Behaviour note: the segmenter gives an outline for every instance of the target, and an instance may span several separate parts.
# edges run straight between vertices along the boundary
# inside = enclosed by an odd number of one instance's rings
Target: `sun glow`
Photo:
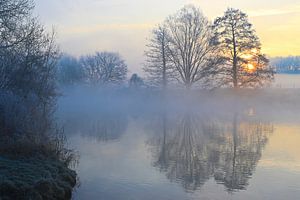
[[[247,67],[247,69],[251,71],[255,69],[255,66],[252,64],[248,64]]]
[[[252,63],[255,61],[255,58],[259,52],[259,50],[255,48],[252,49],[243,55],[241,56],[244,60],[247,63],[244,66],[245,71],[252,73],[257,69],[256,64]]]
[[[255,65],[250,63],[246,65],[246,69],[247,71],[252,73],[253,72],[256,70],[256,67],[254,66]]]

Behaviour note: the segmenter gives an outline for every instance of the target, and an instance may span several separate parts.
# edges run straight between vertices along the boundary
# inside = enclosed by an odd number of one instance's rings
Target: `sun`
[[[245,68],[248,72],[253,73],[256,69],[255,65],[250,63],[248,63],[245,67]]]
[[[248,64],[247,67],[248,70],[251,71],[255,70],[255,66],[252,64]]]

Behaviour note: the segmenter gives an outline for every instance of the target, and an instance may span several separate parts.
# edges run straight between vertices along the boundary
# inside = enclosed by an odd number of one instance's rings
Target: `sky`
[[[142,73],[141,69],[144,61],[144,51],[152,29],[169,15],[174,13],[185,5],[192,4],[200,8],[208,19],[213,20],[218,16],[222,16],[225,10],[229,7],[238,8],[249,15],[249,20],[254,26],[262,44],[262,48],[263,52],[270,56],[300,55],[300,0],[206,0],[35,0],[36,6],[35,13],[43,24],[49,29],[53,27],[57,33],[57,40],[60,47],[63,52],[76,56],[94,53],[96,51],[108,51],[119,52],[128,65],[130,73]]]

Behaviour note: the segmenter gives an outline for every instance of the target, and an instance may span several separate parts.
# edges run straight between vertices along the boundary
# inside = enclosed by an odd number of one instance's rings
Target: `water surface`
[[[71,146],[79,152],[80,158],[77,169],[81,183],[74,195],[75,199],[144,200],[162,199],[167,200],[213,199],[217,200],[230,199],[256,200],[265,199],[279,200],[286,199],[297,199],[300,195],[300,130],[298,106],[291,106],[291,102],[284,103],[280,100],[261,103],[261,99],[256,100],[231,102],[219,99],[215,103],[197,99],[180,101],[180,105],[185,102],[187,106],[176,106],[178,102],[173,104],[168,101],[164,104],[159,101],[155,103],[151,100],[106,100],[98,96],[94,98],[81,96],[79,102],[69,101],[71,97],[67,97],[60,103],[62,107],[60,117],[64,125]]]

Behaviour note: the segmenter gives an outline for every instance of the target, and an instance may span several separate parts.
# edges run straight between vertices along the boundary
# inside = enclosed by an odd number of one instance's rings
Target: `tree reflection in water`
[[[84,137],[88,137],[93,138],[99,142],[106,142],[110,141],[117,140],[126,132],[128,124],[128,116],[123,112],[116,113],[118,112],[102,111],[104,112],[99,112],[92,115],[82,117],[81,115],[76,116],[73,118],[68,119],[67,124],[65,127],[67,133],[74,133],[78,132]]]
[[[125,132],[127,128],[128,124],[128,117],[123,113],[118,113],[120,114],[114,113],[105,113],[102,115],[98,115],[98,117],[90,122],[86,132],[86,134],[87,132],[89,137],[93,137],[99,141],[105,141],[103,142],[119,139]]]
[[[173,120],[168,120],[167,114],[163,116],[161,131],[163,135],[157,134],[151,142],[154,148],[154,166],[164,172],[169,180],[180,182],[187,191],[194,191],[200,188],[208,179],[213,178],[219,183],[223,184],[228,191],[245,190],[257,164],[261,157],[262,151],[268,140],[269,135],[273,132],[273,125],[267,123],[255,122],[248,120],[240,120],[237,114],[233,116],[232,122],[227,122],[215,120],[210,120],[199,117],[198,115],[190,113]]]

